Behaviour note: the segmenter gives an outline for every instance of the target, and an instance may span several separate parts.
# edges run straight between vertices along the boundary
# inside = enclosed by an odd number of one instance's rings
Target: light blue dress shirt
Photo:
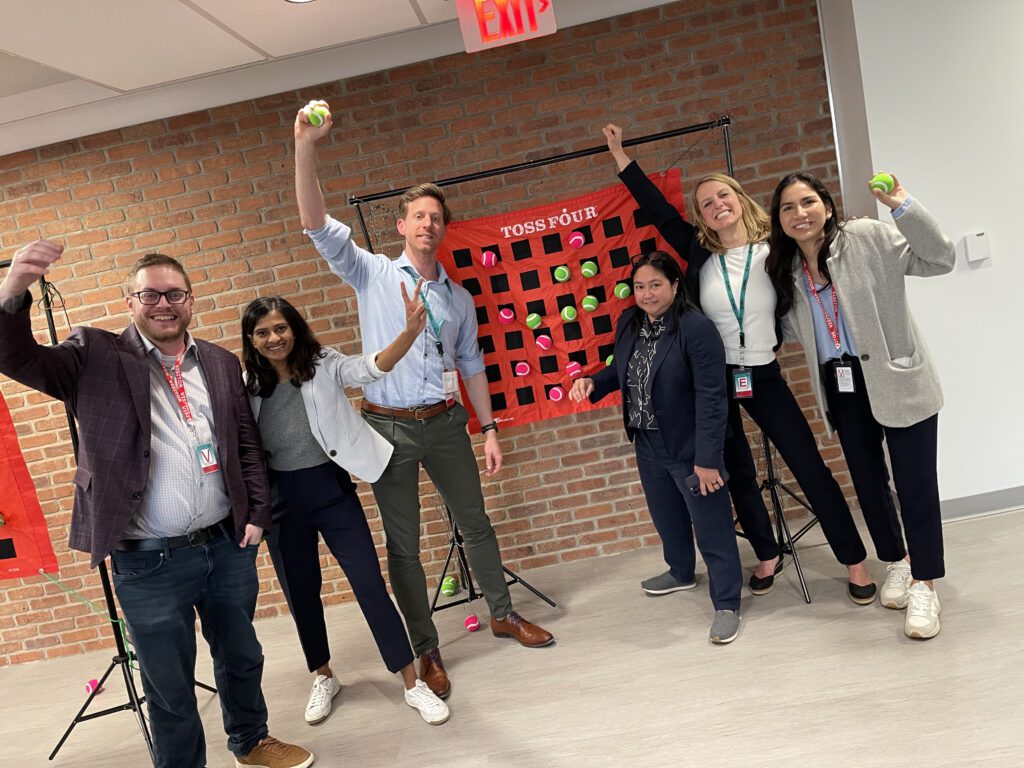
[[[387,377],[364,386],[365,397],[372,403],[393,408],[409,408],[444,401],[443,374],[445,370],[458,370],[464,380],[485,371],[483,355],[478,343],[478,329],[475,307],[470,293],[450,279],[439,262],[437,281],[424,281],[422,291],[433,318],[410,350]],[[384,255],[370,253],[354,243],[348,226],[328,216],[323,228],[306,232],[333,272],[353,287],[357,294],[363,349],[380,350],[389,345],[405,327],[406,322],[400,287],[404,284],[408,295],[412,293],[419,275],[405,254],[393,261]],[[434,324],[439,324],[443,356],[438,353]]]

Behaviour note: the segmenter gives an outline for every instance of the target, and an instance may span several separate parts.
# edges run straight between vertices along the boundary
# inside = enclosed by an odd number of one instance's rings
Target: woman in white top
[[[242,325],[246,383],[268,462],[271,487],[273,525],[267,539],[272,561],[289,605],[309,671],[315,675],[304,718],[312,725],[327,718],[341,686],[334,676],[321,596],[320,536],[343,568],[388,670],[403,675],[406,704],[417,709],[425,721],[436,726],[449,718],[448,706],[416,677],[413,654],[405,628],[385,585],[373,540],[349,470],[371,483],[385,471],[393,447],[366,424],[348,402],[344,388],[361,386],[384,376],[404,356],[425,326],[425,309],[421,301],[407,298],[404,287],[407,326],[389,346],[377,353],[349,357],[319,344],[302,315],[282,297],[255,299],[244,310]]]
[[[621,128],[610,124],[603,131],[619,171],[619,175],[645,214],[680,257],[687,262],[686,280],[706,315],[713,321],[723,339],[726,352],[730,434],[726,440],[724,457],[736,516],[760,562],[748,584],[754,595],[766,594],[774,587],[774,576],[782,570],[783,561],[758,484],[754,463],[743,428],[739,405],[773,442],[803,490],[837,559],[849,569],[848,597],[862,606],[873,602],[877,590],[865,567],[866,552],[842,492],[818,451],[815,439],[799,406],[781,374],[774,350],[778,345],[775,319],[776,293],[764,268],[768,253],[769,218],[729,175],[711,174],[700,178],[695,186],[692,205],[698,214],[696,227],[687,222],[623,150]],[[675,591],[670,572],[643,583],[649,595]]]

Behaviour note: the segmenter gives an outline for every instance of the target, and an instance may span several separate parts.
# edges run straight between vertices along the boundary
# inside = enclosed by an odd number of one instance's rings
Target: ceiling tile
[[[263,56],[184,4],[169,0],[47,0],[45,23],[40,23],[38,4],[33,2],[5,3],[3,23],[0,27],[0,49],[112,88],[128,90],[169,82],[262,60]]]
[[[67,74],[42,65],[0,52],[0,98],[2,98],[71,80],[73,76]]]
[[[428,23],[435,23],[457,19],[457,14],[456,5],[454,0],[409,0],[417,4],[427,19]]]

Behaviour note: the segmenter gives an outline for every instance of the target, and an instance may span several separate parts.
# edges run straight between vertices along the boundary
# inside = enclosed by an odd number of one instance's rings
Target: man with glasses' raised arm
[[[206,767],[206,746],[194,690],[196,613],[210,647],[228,743],[239,767],[304,768],[314,760],[307,750],[270,738],[261,686],[263,655],[252,624],[258,590],[255,560],[264,528],[270,526],[269,491],[262,449],[243,385],[239,362],[232,353],[188,335],[194,302],[189,277],[176,259],[158,254],[145,255],[129,272],[126,303],[132,322],[121,335],[82,326],[56,347],[40,346],[31,335],[29,287],[61,257],[63,245],[43,239],[18,250],[0,287],[0,373],[66,403],[78,421],[80,440],[70,547],[91,553],[93,567],[110,555],[115,588],[140,666],[157,767]]]

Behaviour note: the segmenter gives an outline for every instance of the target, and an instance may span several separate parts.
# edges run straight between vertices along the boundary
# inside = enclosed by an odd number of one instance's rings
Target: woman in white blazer
[[[368,426],[348,402],[345,387],[358,387],[382,377],[404,356],[425,326],[425,309],[418,297],[410,301],[403,286],[407,324],[396,340],[380,352],[350,357],[319,344],[304,318],[288,301],[274,296],[251,301],[243,313],[242,328],[246,384],[265,450],[271,483],[273,524],[268,540],[270,555],[292,614],[309,671],[316,674],[304,717],[311,725],[326,719],[341,688],[330,666],[330,652],[320,591],[322,584],[318,539],[320,535],[345,572],[388,670],[403,675],[406,703],[417,709],[426,722],[437,725],[449,719],[448,707],[416,676],[412,650],[403,624],[384,583],[376,550],[350,472],[371,483],[380,477],[390,458],[393,447]]]
[[[904,630],[909,637],[925,639],[939,634],[939,600],[932,581],[945,575],[937,474],[937,425],[942,396],[937,372],[912,316],[906,296],[905,278],[944,275],[955,267],[955,250],[933,217],[896,182],[889,192],[873,189],[874,196],[892,211],[895,226],[864,218],[840,225],[833,198],[818,178],[800,172],[781,179],[772,198],[770,252],[766,266],[778,296],[777,313],[782,317],[784,333],[802,342],[811,376],[811,385],[829,428],[837,430],[866,522],[880,559],[888,562],[888,575],[879,595],[882,604],[893,609],[907,608]],[[890,479],[883,452],[883,438],[888,450],[901,513],[897,515],[889,487]]]

